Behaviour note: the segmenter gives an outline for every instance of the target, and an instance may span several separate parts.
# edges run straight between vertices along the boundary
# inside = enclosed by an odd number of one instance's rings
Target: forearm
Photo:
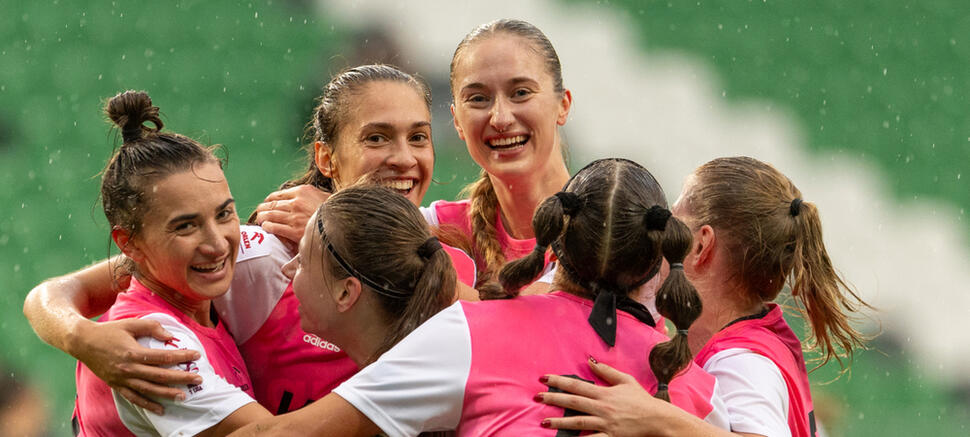
[[[93,324],[88,318],[102,314],[110,307],[119,291],[116,284],[120,285],[112,275],[109,263],[105,261],[77,272],[45,281],[31,290],[24,302],[24,314],[38,336],[47,343],[76,357],[73,347],[77,344],[77,335],[88,325]],[[124,277],[119,279],[127,284],[128,278]]]
[[[689,436],[694,437],[735,437],[738,435],[728,430],[723,429],[713,425],[673,405],[668,403],[669,408],[663,408],[656,423],[661,423],[664,425],[656,429],[661,433],[655,435],[662,437]]]

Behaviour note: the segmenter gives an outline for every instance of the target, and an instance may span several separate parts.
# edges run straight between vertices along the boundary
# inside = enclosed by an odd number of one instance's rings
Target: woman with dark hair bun
[[[688,178],[673,213],[690,227],[695,241],[683,263],[686,276],[695,284],[703,302],[703,310],[691,329],[691,349],[696,352],[695,362],[717,378],[734,433],[755,436],[816,436],[816,426],[802,345],[783,317],[782,307],[773,302],[786,285],[810,330],[808,348],[818,350],[823,355],[819,367],[834,358],[842,364],[842,357],[865,345],[866,338],[850,325],[852,314],[868,306],[836,272],[825,249],[819,212],[815,204],[805,200],[792,181],[771,165],[749,157],[718,158],[701,166]],[[652,400],[625,375],[602,364],[593,369],[616,388],[593,387],[561,378],[551,378],[551,385],[581,395],[546,394],[547,403],[581,410],[595,417],[549,418],[556,428],[597,430],[616,435],[711,435],[698,420]]]
[[[569,413],[533,400],[533,395],[544,387],[546,371],[586,380],[597,379],[586,363],[601,361],[633,373],[640,384],[698,418],[726,428],[727,420],[713,378],[691,362],[685,331],[701,311],[696,291],[676,268],[658,292],[658,309],[678,326],[678,334],[673,341],[654,330],[652,314],[630,297],[631,291],[656,276],[664,259],[675,264],[682,262],[692,242],[689,229],[666,209],[663,191],[649,172],[631,161],[614,159],[597,161],[578,172],[563,190],[541,202],[533,221],[537,242],[531,255],[506,265],[498,275],[510,299],[455,303],[434,316],[326,397],[300,410],[260,421],[239,431],[239,435],[371,436],[380,432],[390,436],[413,436],[424,432],[457,431],[457,435],[556,435],[541,418]],[[330,296],[357,287],[342,280],[329,291],[300,294],[305,322],[326,326],[341,301],[331,302]],[[308,224],[300,254],[331,253],[343,270],[353,271],[338,260],[343,251],[332,238],[325,204],[322,222]],[[545,251],[551,247],[562,263],[554,281],[554,293],[518,296],[520,286],[533,280],[542,272]],[[312,282],[333,284],[327,275]],[[301,266],[314,262],[300,258]],[[299,274],[294,285],[302,285]]]
[[[173,336],[165,342],[144,336],[137,340],[150,349],[190,349],[198,351],[198,358],[171,366],[197,373],[195,382],[179,388],[182,393],[176,402],[162,400],[169,414],[161,417],[132,403],[95,376],[82,362],[77,365],[78,394],[73,422],[77,435],[119,435],[142,434],[225,435],[249,420],[271,416],[252,399],[252,387],[246,368],[228,331],[213,309],[210,301],[226,293],[232,280],[239,241],[239,225],[232,197],[219,160],[210,151],[191,139],[175,133],[161,132],[163,125],[147,93],[128,91],[109,99],[104,112],[121,131],[124,141],[103,172],[101,190],[102,205],[111,228],[111,238],[126,256],[125,268],[133,275],[128,290],[121,294],[101,320],[105,322],[133,318],[156,321]],[[156,127],[143,126],[148,121]]]

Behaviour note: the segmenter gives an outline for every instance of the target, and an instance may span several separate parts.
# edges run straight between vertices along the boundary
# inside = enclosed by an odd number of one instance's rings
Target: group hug
[[[78,359],[73,433],[83,436],[159,435],[462,436],[604,435],[613,436],[819,436],[803,349],[844,365],[866,340],[849,322],[865,304],[837,273],[824,247],[819,211],[791,180],[768,163],[749,157],[719,157],[696,168],[673,203],[649,170],[629,159],[598,159],[570,175],[559,128],[567,123],[573,96],[563,82],[559,58],[549,39],[533,24],[505,18],[475,27],[456,47],[449,70],[454,128],[482,172],[461,200],[436,200],[420,208],[434,175],[430,88],[419,78],[389,65],[362,65],[339,72],[326,84],[311,117],[306,172],[267,196],[243,225],[216,149],[165,128],[148,92],[126,90],[108,100],[103,110],[123,140],[103,170],[100,199],[120,255],[36,286],[27,297],[24,312],[40,338]],[[787,324],[776,298],[791,295],[786,311],[800,312],[807,328],[805,347]]]

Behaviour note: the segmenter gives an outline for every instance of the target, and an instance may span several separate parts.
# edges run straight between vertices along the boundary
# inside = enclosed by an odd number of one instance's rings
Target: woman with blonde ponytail
[[[684,261],[684,272],[700,293],[704,310],[690,329],[689,347],[695,352],[695,362],[716,377],[731,418],[732,433],[757,436],[816,436],[816,427],[807,372],[800,341],[784,320],[781,306],[773,302],[786,285],[809,328],[808,348],[821,353],[820,365],[852,355],[853,349],[864,347],[865,337],[852,327],[850,315],[867,306],[836,272],[824,246],[819,212],[784,174],[768,164],[746,156],[714,159],[698,168],[688,179],[673,212],[690,227],[695,242]],[[609,388],[589,387],[567,381],[552,381],[556,387],[584,396],[556,395],[549,398],[555,405],[574,406],[581,402],[583,411],[592,415],[580,426],[577,418],[556,420],[555,427],[599,430],[614,435],[717,435],[688,416],[653,401],[629,383],[628,376],[603,366],[595,370],[616,386]]]

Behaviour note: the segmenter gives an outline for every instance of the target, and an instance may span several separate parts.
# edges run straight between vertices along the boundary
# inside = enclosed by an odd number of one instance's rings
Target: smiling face
[[[413,86],[403,82],[377,81],[366,85],[348,97],[347,109],[338,130],[337,143],[333,149],[328,149],[325,144],[318,147],[316,157],[318,167],[324,175],[333,178],[337,187],[347,187],[369,174],[381,184],[399,192],[416,205],[420,205],[433,177],[434,153],[431,135],[431,116],[424,99]]]
[[[570,91],[557,92],[544,59],[526,38],[500,33],[474,42],[463,49],[455,65],[452,85],[455,102],[452,107],[455,127],[460,137],[464,140],[473,159],[489,173],[498,176],[543,175],[542,169],[548,166],[563,166],[561,143],[557,127],[565,124],[571,102]]]
[[[227,291],[232,279],[239,240],[239,223],[234,204],[225,176],[217,162],[206,162],[194,166],[188,170],[169,175],[146,187],[148,198],[140,232],[129,241],[125,252],[136,263],[140,279],[149,286],[154,285],[176,292],[192,301],[204,301],[220,296]]]

